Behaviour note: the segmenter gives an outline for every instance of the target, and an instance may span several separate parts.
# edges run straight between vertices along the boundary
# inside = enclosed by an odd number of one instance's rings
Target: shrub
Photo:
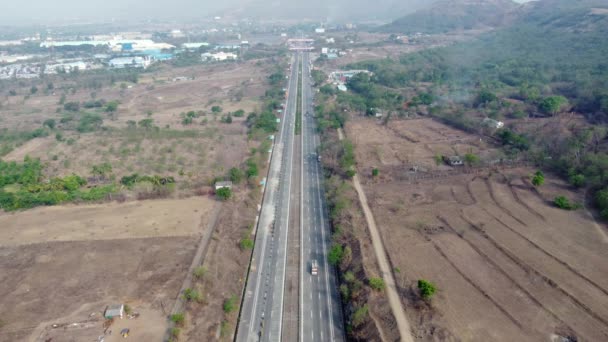
[[[328,256],[328,260],[331,265],[337,265],[341,262],[343,255],[343,247],[339,244],[334,244],[331,249]]]
[[[378,277],[374,277],[369,279],[369,284],[371,288],[377,291],[383,291],[385,288],[385,283],[383,279]]]
[[[198,279],[202,279],[205,275],[207,273],[207,269],[206,268],[202,266],[199,266],[195,268],[193,272],[193,276]]]
[[[586,182],[585,176],[582,174],[574,174],[569,177],[569,182],[575,187],[579,188],[585,186]]]
[[[542,171],[537,171],[533,176],[531,181],[532,183],[535,187],[539,187],[543,185],[545,181],[545,179],[544,175]]]
[[[170,337],[173,339],[178,339],[181,332],[180,328],[174,327],[170,330]]]
[[[254,241],[251,239],[247,237],[246,237],[242,239],[240,243],[240,248],[243,250],[248,250],[253,248],[254,246]]]
[[[226,201],[231,198],[232,194],[232,190],[229,188],[226,187],[216,190],[216,195],[220,200],[225,201]]]
[[[229,170],[229,177],[231,181],[235,184],[237,184],[241,182],[244,176],[244,175],[243,171],[238,168],[234,167]]]
[[[554,200],[554,204],[559,208],[566,210],[574,210],[580,208],[580,204],[576,203],[571,203],[569,199],[564,196],[557,196]]]
[[[365,305],[364,306],[357,308],[354,312],[352,316],[351,321],[353,326],[356,327],[360,325],[365,322],[368,316],[368,307],[369,306]]]
[[[436,289],[435,285],[428,281],[421,279],[419,280],[418,281],[418,289],[420,290],[420,294],[422,298],[426,300],[431,298],[435,293]]]
[[[177,326],[183,326],[185,322],[185,317],[184,313],[175,313],[177,314],[173,314],[170,316],[170,320]]]
[[[223,309],[226,314],[228,314],[232,312],[236,309],[236,305],[237,297],[234,295],[229,298],[225,300],[223,305]]]
[[[377,168],[373,168],[375,169],[372,169],[372,175],[373,177],[377,177],[379,174],[379,170]]]
[[[184,298],[188,301],[192,301],[199,302],[201,299],[201,294],[197,291],[193,289],[189,288],[185,289],[183,294]]]

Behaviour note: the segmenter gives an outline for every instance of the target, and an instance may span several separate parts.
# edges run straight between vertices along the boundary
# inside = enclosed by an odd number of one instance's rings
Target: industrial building
[[[201,54],[201,57],[203,61],[219,61],[234,60],[238,59],[238,55],[228,52],[219,52],[215,53],[205,53]]]

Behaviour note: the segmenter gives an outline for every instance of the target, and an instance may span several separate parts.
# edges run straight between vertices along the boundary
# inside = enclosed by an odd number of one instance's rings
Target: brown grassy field
[[[381,176],[374,180],[368,173],[363,173],[364,187],[388,252],[415,335],[423,340],[456,340],[479,341],[517,340],[528,341],[555,340],[559,337],[574,337],[587,341],[605,341],[608,337],[608,280],[606,227],[600,226],[586,210],[567,211],[556,208],[552,203],[554,196],[563,195],[582,204],[584,194],[572,190],[569,186],[549,175],[546,184],[537,189],[530,185],[529,176],[536,170],[525,168],[484,170],[476,174],[462,174],[456,171],[453,176],[422,180],[410,180],[399,176],[394,165],[424,163],[432,172],[433,164],[429,160],[436,151],[452,146],[458,150],[459,145],[449,141],[441,142],[441,138],[458,134],[458,138],[473,141],[477,138],[428,120],[391,122],[387,128],[379,126],[371,120],[356,120],[347,127],[348,136],[355,142],[360,171],[379,166]],[[419,278],[435,282],[439,290],[429,304],[418,299],[416,283]],[[479,155],[494,153],[488,146],[464,143],[463,149],[474,148]],[[380,144],[387,147],[387,157],[374,158],[373,150]],[[391,135],[396,129],[400,135]],[[428,132],[444,132],[440,135]]]
[[[132,203],[40,208],[24,212],[0,215],[2,242],[0,249],[0,309],[3,325],[0,329],[0,340],[36,341],[55,336],[53,340],[82,341],[87,337],[103,335],[103,311],[108,304],[126,303],[142,315],[130,324],[135,339],[148,337],[152,340],[161,340],[166,328],[166,317],[173,304],[190,263],[197,243],[206,226],[209,213],[216,204],[211,200],[199,197],[180,200],[141,201]],[[63,324],[83,323],[66,329],[58,335],[58,330],[52,328],[52,324]]]
[[[259,110],[270,64],[263,61],[176,68],[165,66],[142,74],[137,84],[116,85],[97,90],[80,88],[66,94],[66,101],[88,101],[94,98],[121,101],[114,116],[95,109],[81,111],[96,112],[102,116],[104,129],[82,134],[59,121],[68,114],[64,109],[58,111],[61,85],[78,82],[78,78],[54,79],[56,93],[39,93],[26,99],[22,95],[1,99],[0,129],[27,131],[39,128],[46,119],[55,119],[58,127],[47,137],[33,139],[17,147],[1,159],[20,162],[27,155],[41,159],[46,177],[62,176],[74,173],[90,178],[92,165],[108,162],[112,165],[111,180],[116,181],[127,174],[174,176],[177,184],[174,198],[150,201],[131,201],[132,194],[144,189],[125,190],[127,202],[48,207],[13,213],[0,213],[0,341],[94,341],[105,332],[105,341],[123,340],[118,334],[123,327],[131,328],[130,339],[137,341],[161,341],[169,326],[168,318],[193,259],[199,241],[208,228],[215,227],[204,263],[209,273],[193,285],[203,293],[202,303],[188,303],[183,335],[207,341],[220,338],[221,321],[230,322],[221,332],[229,336],[234,330],[236,316],[222,317],[223,300],[240,293],[249,252],[239,249],[239,240],[250,231],[260,193],[245,186],[236,186],[234,199],[221,205],[211,196],[189,197],[207,189],[213,179],[240,165],[260,143],[248,138],[244,118],[234,117],[231,124],[219,122],[223,115],[241,109],[247,113]],[[128,303],[141,316],[114,322],[108,329],[104,329],[102,314],[107,304]],[[160,130],[127,129],[127,122],[150,118]],[[191,125],[183,125],[180,114],[189,111],[202,113]],[[222,106],[220,114],[211,113],[211,106]],[[180,75],[193,79],[178,81],[172,80]],[[64,135],[61,141],[55,138],[56,132]],[[213,217],[219,212],[217,226]]]
[[[244,118],[234,117],[232,124],[220,123],[222,115],[241,109],[246,113],[259,110],[259,99],[265,90],[265,80],[268,64],[247,63],[211,65],[185,68],[173,68],[165,66],[155,71],[143,74],[138,83],[121,90],[120,84],[94,91],[81,88],[73,94],[68,93],[66,101],[90,101],[94,92],[96,99],[115,100],[121,101],[117,112],[113,115],[101,112],[104,126],[112,129],[88,133],[80,133],[59,122],[68,112],[55,113],[61,93],[35,95],[25,101],[20,97],[7,97],[3,104],[0,127],[18,131],[37,129],[47,119],[55,119],[58,127],[47,137],[33,139],[16,148],[2,159],[12,161],[21,161],[27,155],[38,158],[47,165],[45,172],[49,177],[67,175],[73,173],[90,177],[92,165],[109,162],[115,178],[134,173],[173,176],[183,189],[188,187],[206,185],[215,177],[240,164],[246,158],[250,148],[258,145],[254,142],[248,141]],[[151,118],[154,125],[162,128],[160,133],[126,129],[128,121],[138,121]],[[181,113],[193,111],[203,114],[188,125],[183,125]],[[223,112],[215,114],[211,112],[211,106],[220,106]],[[186,76],[194,79],[179,81],[173,81],[178,76]],[[55,139],[56,132],[63,135],[62,142]]]

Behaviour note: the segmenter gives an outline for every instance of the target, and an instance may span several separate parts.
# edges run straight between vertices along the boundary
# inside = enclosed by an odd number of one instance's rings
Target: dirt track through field
[[[396,285],[383,243],[367,200],[365,193],[362,188],[357,174],[353,178],[353,182],[359,198],[369,230],[372,239],[372,243],[377,260],[384,280],[386,284],[386,290],[389,303],[397,324],[400,335],[403,342],[413,342],[410,325],[405,315],[403,307],[398,293]],[[341,129],[338,129],[339,139],[343,140],[344,137]]]

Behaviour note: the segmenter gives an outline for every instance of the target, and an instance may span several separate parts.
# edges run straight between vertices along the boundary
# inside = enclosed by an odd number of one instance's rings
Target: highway
[[[298,336],[299,341],[344,341],[345,337],[335,269],[329,265],[327,257],[331,242],[331,235],[324,195],[322,170],[316,152],[320,142],[313,116],[313,92],[311,86],[309,53],[305,52],[293,54],[288,84],[288,95],[280,130],[275,140],[265,192],[258,222],[254,249],[239,320],[236,342],[271,341],[282,341],[284,336]],[[298,332],[293,325],[285,324],[286,330],[282,332],[285,305],[286,271],[288,251],[292,253],[299,251],[299,282],[298,291],[290,291],[292,296],[300,295],[295,301],[299,307]],[[302,125],[300,136],[294,134],[298,99],[296,99],[301,80],[302,98]],[[311,275],[311,260],[316,260],[318,264],[318,275]],[[300,240],[288,244],[290,231],[293,235],[299,232]],[[301,151],[294,151],[294,141],[301,138]],[[300,202],[299,213],[291,211],[291,205]],[[293,168],[295,162],[302,168]],[[290,221],[290,216],[294,216],[295,221]],[[302,158],[298,164],[296,158]],[[301,219],[298,225],[297,216]],[[292,177],[298,174],[302,177]]]
[[[239,320],[236,341],[240,342],[253,341],[279,341],[281,334],[283,314],[285,271],[287,252],[287,244],[289,231],[290,199],[292,188],[293,156],[295,135],[294,135],[297,99],[299,55],[293,54],[287,90],[288,96],[278,136],[275,140],[265,192],[258,222],[253,255]]]
[[[311,66],[308,52],[302,52],[302,154],[301,215],[301,257],[300,336],[300,341],[304,342],[313,341],[345,341],[341,310],[335,270],[328,262],[327,257],[331,242],[331,234],[323,188],[323,177],[320,162],[317,156],[317,149],[320,143],[314,119],[314,110],[313,93],[310,76]],[[311,275],[311,260],[316,260],[318,264],[318,275]]]

